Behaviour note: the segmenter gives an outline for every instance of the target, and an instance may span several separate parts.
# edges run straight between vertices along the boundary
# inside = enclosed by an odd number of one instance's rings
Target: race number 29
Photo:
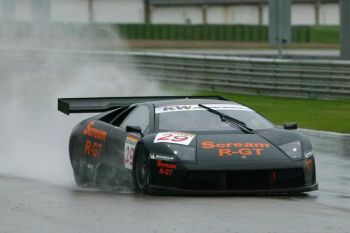
[[[195,136],[195,135],[190,133],[174,132],[161,132],[163,133],[158,133],[154,141],[154,143],[159,143],[163,142],[176,144],[189,145]]]
[[[124,163],[126,168],[131,169],[132,169],[134,153],[135,151],[135,146],[133,145],[126,145],[125,150],[125,154],[124,159],[125,159]]]
[[[125,168],[130,169],[132,169],[135,150],[137,143],[139,140],[140,139],[136,136],[131,134],[129,134],[126,139],[125,143],[124,152],[124,164]]]

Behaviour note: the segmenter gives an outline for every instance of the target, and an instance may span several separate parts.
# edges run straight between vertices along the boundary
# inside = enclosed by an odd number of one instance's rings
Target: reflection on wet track
[[[244,196],[222,197],[175,197],[151,196],[115,191],[111,192],[79,189],[74,186],[59,186],[37,181],[0,174],[0,232],[97,232],[243,232],[350,232],[350,137],[343,137],[308,131],[303,131],[313,142],[317,164],[317,172],[320,190],[312,193],[296,196],[279,195],[275,196]]]
[[[347,208],[350,212],[350,136],[342,136],[335,134],[327,135],[323,133],[317,133],[305,131],[304,133],[311,138],[315,153],[316,158],[317,176],[319,183],[319,192],[315,192],[320,203],[330,205],[341,208]]]

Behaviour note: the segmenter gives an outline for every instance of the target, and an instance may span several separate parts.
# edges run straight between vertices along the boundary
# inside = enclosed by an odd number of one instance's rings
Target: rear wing
[[[145,97],[111,97],[89,98],[58,98],[58,110],[63,113],[68,115],[71,113],[96,113],[103,112],[123,107],[129,106],[133,104],[138,103],[152,101],[164,100],[179,99],[206,99],[227,100],[226,98],[219,96],[149,96]]]

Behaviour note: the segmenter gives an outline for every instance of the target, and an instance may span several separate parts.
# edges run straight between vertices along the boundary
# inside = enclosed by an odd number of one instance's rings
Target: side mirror
[[[138,133],[142,135],[143,135],[142,132],[142,130],[140,126],[126,126],[126,131],[129,132]]]
[[[292,122],[290,123],[284,123],[283,125],[284,129],[289,130],[294,130],[298,128],[298,126],[296,122]]]

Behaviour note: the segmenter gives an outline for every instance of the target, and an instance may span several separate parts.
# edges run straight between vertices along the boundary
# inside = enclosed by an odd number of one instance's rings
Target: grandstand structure
[[[169,22],[188,23],[197,23],[242,24],[266,25],[268,22],[268,0],[145,0],[146,19],[154,22],[159,22],[167,16],[166,20]],[[335,25],[339,24],[339,0],[292,0],[292,23],[295,25]],[[147,19],[147,15],[151,16]]]
[[[268,0],[0,0],[0,17],[1,21],[27,21],[44,19],[54,22],[73,22],[84,23],[88,22],[107,23],[139,23],[168,24],[236,24],[267,25],[268,21]],[[292,25],[339,25],[339,0],[292,0]]]

